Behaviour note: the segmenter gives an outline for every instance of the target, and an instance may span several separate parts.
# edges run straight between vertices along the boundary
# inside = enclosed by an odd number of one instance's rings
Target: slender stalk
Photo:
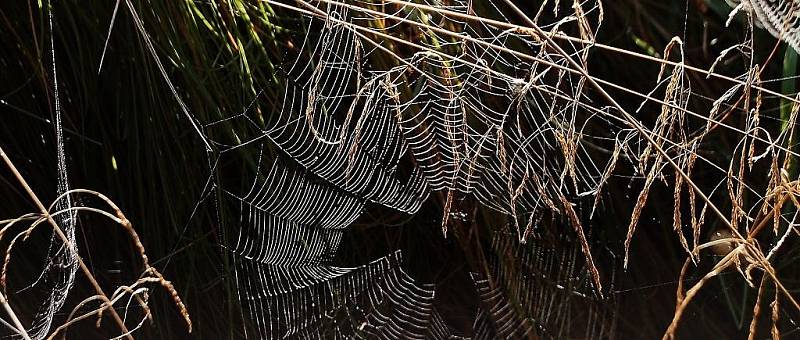
[[[7,300],[5,296],[0,291],[0,304],[2,304],[4,308],[12,320],[18,334],[22,336],[26,340],[31,340],[30,336],[27,333],[24,327],[21,323],[15,312],[13,310]]]
[[[667,60],[645,54],[640,53],[571,36],[561,33],[549,33],[539,30],[541,33],[536,32],[543,37],[550,37],[554,39],[564,40],[584,44],[589,44],[595,47],[617,53],[622,54],[671,66],[680,66],[690,71],[706,75],[706,76],[728,81],[740,85],[747,85],[745,81],[727,76],[708,70],[693,66]],[[501,28],[521,30],[530,30],[529,27],[514,24],[450,10],[423,4],[418,4],[400,0],[384,0],[384,1],[435,12],[461,19],[481,22],[485,24]],[[779,92],[756,85],[749,85],[752,87],[790,102],[800,103],[800,100]]]
[[[97,293],[108,307],[112,317],[126,336],[127,340],[134,340],[120,316],[112,306],[111,302],[100,286],[92,273],[81,258],[73,244],[66,236],[38,197],[33,191],[24,178],[2,148],[0,146],[0,156],[6,164],[20,184],[24,189],[51,226],[56,234],[64,243],[70,249],[74,249],[75,253],[74,255],[78,262],[79,266],[86,277]]]
[[[700,196],[709,205],[712,210],[731,231],[740,238],[742,238],[736,229],[732,227],[731,223],[723,213],[712,203],[708,197],[674,161],[655,141],[649,132],[647,132],[645,127],[629,113],[609,94],[603,88],[594,78],[590,76],[586,70],[572,58],[570,54],[566,52],[547,34],[521,10],[511,0],[505,0],[506,4],[511,8],[534,29],[539,36],[543,37],[548,44],[568,61],[571,66],[585,77],[588,82],[617,110],[618,110],[629,123],[633,127],[655,148],[655,150],[663,156],[687,182]]]
[[[707,117],[688,109],[666,101],[590,75],[584,75],[580,71],[554,62],[499,46],[453,32],[390,14],[384,14],[384,16],[425,28],[463,40],[473,42],[503,52],[509,53],[517,57],[535,62],[561,70],[587,77],[598,83],[630,94],[663,106],[667,106],[741,134],[753,138],[766,144],[773,144],[773,142],[755,134],[727,124],[722,121]],[[503,78],[510,78],[509,76],[488,67],[464,60],[458,57],[445,53],[405,40],[342,20],[330,17],[323,11],[317,9],[304,1],[296,1],[312,9],[312,11],[302,9],[273,0],[260,0],[273,5],[285,8],[305,14],[319,17],[361,31],[405,45],[413,47],[481,70]],[[365,9],[331,0],[314,0],[320,2],[334,4],[367,13],[375,14],[380,12]],[[796,157],[800,157],[798,153],[782,145],[772,146]],[[538,34],[523,26],[513,26],[519,29],[534,33],[538,36],[552,36],[545,32]],[[720,76],[724,79],[740,84],[746,84],[742,80]],[[678,66],[678,63],[655,58],[655,60],[665,61],[664,64]],[[753,85],[753,88],[759,89],[767,93],[772,93],[767,89],[761,88]],[[695,69],[707,75],[711,75],[716,73]],[[687,70],[691,68],[684,64],[679,65]],[[782,98],[788,96],[777,94]],[[793,103],[798,100],[790,98]],[[364,36],[353,31],[356,35]],[[398,58],[394,53],[389,53]],[[451,11],[441,10],[448,13]],[[382,46],[378,47],[383,50]]]
[[[558,38],[558,35],[549,34],[543,31],[529,18],[525,16],[532,28],[494,21],[490,19],[485,20],[491,24],[501,26],[509,26],[532,33],[544,38],[548,44],[556,48],[558,53],[566,57],[572,68],[531,56],[517,56],[583,76],[621,113],[623,117],[622,121],[626,122],[636,129],[648,142],[654,144],[656,151],[666,156],[666,152],[657,144],[647,129],[625,110],[602,88],[601,84],[639,96],[648,100],[680,110],[694,116],[705,119],[748,136],[752,134],[736,128],[659,99],[592,76],[579,65],[553,41],[552,37]],[[329,17],[326,13],[311,6],[306,1],[296,0],[314,11],[313,12],[271,0],[262,0],[270,4],[307,14],[321,17],[349,27],[355,30],[363,30],[383,38],[389,39],[398,43],[422,49],[438,56],[458,61],[502,77],[508,76],[481,65],[476,64],[448,54],[433,50],[417,44],[341,20]],[[692,189],[699,194],[704,201],[709,204],[713,212],[721,218],[724,224],[730,226],[730,222],[726,218],[710,200],[670,157],[665,157],[668,163],[677,169],[680,176],[685,178]],[[467,37],[425,24],[383,13],[388,17],[463,39],[471,40]],[[700,69],[694,67],[694,71],[738,83],[743,83],[738,80]],[[387,1],[428,10],[428,6],[420,5],[394,0]],[[377,15],[376,11],[356,8],[357,6],[339,3],[339,5]],[[776,145],[775,147],[793,155],[797,155],[794,151],[782,146]],[[452,11],[430,7],[442,13],[451,14],[460,14]],[[337,4],[336,0],[314,0],[325,3]],[[652,57],[653,60],[660,61],[670,65],[675,63]],[[481,18],[468,15],[456,15],[469,19]],[[499,48],[501,52],[513,53],[504,48]],[[514,7],[518,14],[525,15],[518,8]],[[754,136],[758,140],[769,142],[758,137]],[[737,231],[733,231],[736,235],[741,237]],[[782,98],[786,95],[776,94]],[[376,43],[377,48],[383,47]],[[360,34],[353,32],[362,37],[367,38]],[[681,64],[684,68],[688,66]],[[770,91],[763,89],[766,93]],[[497,49],[495,45],[491,47]]]

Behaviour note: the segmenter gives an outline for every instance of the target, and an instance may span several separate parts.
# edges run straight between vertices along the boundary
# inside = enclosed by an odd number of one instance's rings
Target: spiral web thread
[[[416,282],[403,271],[399,252],[352,269],[330,266],[345,229],[363,213],[366,204],[376,204],[408,214],[416,213],[433,192],[447,193],[444,233],[450,216],[458,215],[450,197],[472,196],[485,206],[513,217],[516,241],[527,238],[534,221],[547,211],[557,214],[573,209],[568,200],[595,194],[613,161],[591,157],[586,144],[614,146],[616,125],[580,107],[586,100],[583,80],[564,70],[568,62],[529,34],[401,6],[385,15],[357,9],[374,7],[370,2],[320,2],[304,7],[275,3],[271,6],[304,14],[302,41],[283,69],[286,86],[281,91],[283,104],[265,118],[251,110],[203,126],[212,131],[238,125],[233,141],[214,140],[223,159],[247,148],[263,149],[249,189],[225,189],[227,199],[241,211],[238,233],[232,246],[241,302],[245,305],[245,317],[255,324],[260,338],[315,336],[398,338],[448,338],[453,334],[433,305],[435,286]],[[543,27],[554,30],[570,27],[593,37],[588,18],[601,16],[599,4],[588,2]],[[476,316],[476,337],[503,334],[499,329],[483,327],[480,322],[504,322],[503,311],[489,308]],[[388,37],[404,28],[405,20],[423,23],[415,28],[419,46],[406,46]],[[433,2],[420,4],[469,15],[469,3],[456,1],[448,5]],[[571,44],[567,48],[585,59],[585,44]],[[600,137],[585,132],[593,126],[603,126]],[[496,49],[521,50],[536,59]],[[587,274],[591,261],[583,260],[579,270]],[[388,54],[393,64],[381,64],[376,60]],[[491,291],[485,291],[480,298],[492,303]],[[588,246],[576,248],[591,259]],[[550,330],[550,319],[536,327]],[[393,22],[377,29],[374,22]],[[502,16],[500,9],[493,6],[487,9]],[[601,287],[596,279],[584,285]],[[421,50],[407,53],[408,47]]]
[[[68,294],[73,286],[78,266],[75,249],[71,249],[53,232],[47,249],[43,267],[38,277],[22,290],[33,290],[42,296],[39,309],[26,329],[27,334],[33,339],[43,339],[48,336],[56,314],[65,304]],[[56,62],[56,52],[53,35],[55,35],[52,8],[48,1],[47,18],[50,35],[49,44],[49,49],[51,60],[53,106],[53,112],[57,161],[57,195],[70,191],[68,176],[62,117]],[[59,200],[53,208],[57,211],[68,211],[68,213],[58,214],[53,218],[71,244],[75,245],[75,228],[77,220],[76,211],[70,211],[73,205],[70,198],[66,195],[66,199]]]
[[[723,222],[750,230],[752,219],[744,218],[775,204],[774,196],[761,194],[778,188],[778,158],[798,156],[788,148],[791,128],[772,135],[762,125],[761,104],[767,90],[751,58],[752,30],[743,42],[724,51],[717,61],[739,51],[750,63],[747,72],[733,78],[685,65],[682,40],[675,37],[663,52],[662,66],[651,92],[625,88],[585,73],[590,48],[615,49],[594,43],[604,13],[598,1],[574,1],[570,12],[546,1],[531,20],[554,39],[566,53],[556,52],[543,37],[526,27],[510,24],[509,9],[501,1],[481,3],[480,9],[465,1],[351,1],[322,0],[266,3],[292,26],[285,64],[277,75],[285,86],[276,89],[283,100],[268,114],[248,107],[244,112],[201,124],[204,135],[222,159],[252,147],[261,150],[249,188],[225,188],[225,200],[239,207],[240,217],[233,244],[227,245],[234,256],[239,295],[260,338],[331,334],[346,338],[366,333],[377,337],[446,338],[451,332],[431,303],[435,289],[403,274],[399,252],[352,269],[330,266],[345,228],[362,214],[369,203],[413,215],[432,194],[446,196],[442,229],[446,236],[450,218],[460,216],[457,200],[467,196],[508,217],[514,242],[525,243],[543,216],[560,216],[572,226],[577,242],[569,255],[533,249],[525,259],[544,264],[533,273],[554,282],[555,291],[533,291],[527,278],[514,293],[525,298],[521,305],[534,308],[518,315],[507,314],[509,288],[497,286],[492,275],[509,280],[496,262],[494,272],[472,275],[483,304],[475,321],[475,337],[531,334],[563,336],[573,307],[559,304],[555,312],[545,305],[560,293],[579,298],[597,311],[585,328],[585,335],[598,336],[611,332],[606,314],[595,300],[604,290],[576,205],[586,197],[598,205],[604,183],[613,175],[617,162],[628,161],[636,173],[626,176],[645,182],[634,205],[625,245],[625,266],[631,241],[651,188],[671,174],[675,192],[674,219],[676,236],[695,262],[706,214],[715,213]],[[637,111],[652,110],[658,114],[652,126],[644,126],[618,105],[605,106],[587,80],[643,99]],[[697,151],[714,129],[741,136],[730,164],[720,164]],[[695,94],[686,72],[702,72],[734,84],[717,99]],[[698,161],[721,177],[711,194],[704,194],[690,179]],[[772,161],[769,188],[752,187],[744,180],[755,162]],[[729,216],[721,212],[713,201],[726,191],[734,206]],[[747,117],[743,129],[724,122],[731,111]],[[555,268],[576,269],[568,277],[548,272]],[[688,110],[693,104],[711,108],[707,115]],[[744,207],[741,196],[750,193],[756,202]],[[795,124],[797,105],[787,123]],[[789,236],[789,227],[773,251]],[[788,219],[775,215],[776,226]],[[692,214],[682,216],[685,206]]]
[[[571,12],[546,1],[531,20],[554,37],[567,54],[556,53],[541,36],[522,26],[497,24],[512,22],[502,1],[487,1],[478,8],[469,1],[351,1],[319,0],[288,2],[264,1],[287,17],[299,18],[292,36],[301,38],[280,72],[282,103],[266,115],[254,109],[199,126],[182,101],[181,105],[208,148],[219,152],[220,159],[237,156],[240,149],[259,148],[249,188],[228,187],[219,182],[225,202],[237,205],[240,219],[231,244],[224,245],[233,255],[238,292],[259,337],[350,337],[361,335],[383,338],[447,338],[453,334],[433,304],[435,286],[414,281],[403,269],[399,251],[352,269],[331,265],[344,231],[371,203],[412,215],[434,194],[445,194],[443,233],[447,235],[448,219],[460,215],[457,198],[469,197],[509,218],[511,231],[495,237],[496,252],[519,252],[519,263],[535,267],[515,281],[500,259],[493,261],[489,272],[472,274],[481,303],[474,326],[476,338],[537,334],[555,337],[565,336],[573,309],[569,303],[551,307],[559,293],[598,309],[595,296],[604,292],[576,205],[586,196],[598,204],[603,183],[613,174],[617,161],[629,161],[645,185],[637,198],[625,244],[626,254],[650,188],[674,171],[676,236],[694,261],[706,212],[712,210],[734,229],[751,230],[754,217],[780,204],[773,194],[782,189],[779,159],[786,163],[797,153],[790,151],[797,104],[779,134],[764,126],[760,112],[762,99],[775,99],[752,59],[752,30],[744,42],[723,52],[718,61],[738,50],[750,66],[742,75],[722,78],[735,84],[718,98],[697,97],[685,72],[698,72],[684,65],[681,40],[676,38],[665,48],[662,68],[650,93],[601,84],[642,98],[642,107],[660,107],[653,127],[645,127],[621,114],[619,108],[604,106],[586,83],[589,78],[568,61],[574,59],[584,69],[603,15],[600,1],[573,1]],[[73,252],[54,239],[50,246],[46,268],[34,284],[52,292],[35,319],[29,334],[43,338],[73,283],[76,266]],[[748,9],[775,36],[797,49],[795,1],[747,1]],[[579,242],[566,253],[554,253],[526,244],[541,217],[549,215],[561,216],[571,224]],[[52,12],[50,22],[55,124],[58,156],[58,194],[69,190],[53,40]],[[717,164],[697,151],[714,128],[740,134],[730,164]],[[713,190],[717,197],[697,199],[690,172],[699,160],[721,177]],[[743,259],[770,271],[769,261],[791,235],[791,227],[779,233],[780,222],[791,223],[775,208],[774,237],[763,260]],[[744,180],[758,162],[770,162],[767,188],[752,187]],[[610,333],[604,311],[598,310],[584,334],[593,337]],[[176,98],[179,93],[169,80],[140,19],[134,15],[135,22]],[[74,245],[75,215],[61,214],[57,221]],[[711,200],[727,195],[732,206],[730,216],[720,213]],[[732,112],[743,115],[744,127],[727,125],[724,118]],[[711,106],[707,116],[689,110],[693,102]],[[71,209],[69,198],[59,201],[58,211]],[[692,128],[691,119],[700,119],[707,124],[703,129]],[[522,313],[508,313],[518,305],[533,308]],[[691,217],[681,216],[681,207],[689,204]],[[516,287],[500,287],[496,282],[515,282]],[[755,198],[746,206],[742,198],[745,193]],[[510,296],[519,296],[523,303],[510,302]],[[545,280],[547,289],[535,290]],[[475,16],[498,21],[467,19]]]
[[[754,15],[759,25],[767,29],[773,36],[786,42],[796,51],[800,51],[800,1],[788,0],[747,0],[743,1],[735,0],[725,0],[737,10],[740,6]]]

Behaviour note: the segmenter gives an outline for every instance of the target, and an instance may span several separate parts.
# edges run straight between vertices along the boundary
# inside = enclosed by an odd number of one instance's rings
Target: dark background
[[[195,325],[190,337],[167,294],[156,288],[151,298],[154,324],[146,324],[137,337],[169,339],[190,338],[207,339],[240,338],[248,324],[242,319],[225,249],[225,213],[215,206],[215,192],[203,191],[210,174],[208,163],[211,159],[170,93],[123,4],[117,14],[102,72],[97,71],[115,1],[54,1],[52,5],[58,84],[63,112],[69,178],[73,187],[94,189],[114,199],[134,225],[154,266],[173,282],[186,303]],[[629,268],[621,269],[619,251],[642,180],[614,176],[610,182],[599,217],[587,223],[596,246],[615,250],[604,253],[602,271],[615,273],[609,308],[616,310],[617,339],[659,338],[673,317],[678,276],[685,256],[672,230],[672,189],[656,184],[634,240]],[[45,203],[55,198],[57,173],[54,138],[52,78],[46,10],[40,9],[35,1],[3,1],[0,12],[0,144]],[[451,310],[450,326],[468,333],[470,313],[476,303],[470,300],[464,251],[453,238],[443,239],[440,228],[442,208],[433,198],[416,216],[404,216],[374,207],[346,233],[337,261],[342,265],[359,265],[397,249],[404,249],[407,270],[416,278],[448,288],[440,298],[442,308]],[[636,41],[644,41],[659,53],[675,34],[684,37],[687,64],[708,68],[722,49],[744,38],[744,23],[736,22],[725,29],[721,2],[620,0],[605,2],[606,15],[597,41],[644,54],[648,50]],[[224,49],[208,41],[186,42],[204,44],[206,51],[178,45],[174,53],[166,47],[188,21],[180,2],[135,2],[179,91],[193,112],[208,118],[219,112],[238,112],[249,103],[248,86],[267,87],[274,65],[267,59],[250,61],[263,67],[253,72],[251,85],[231,68],[208,69],[214,57],[235,59],[221,51],[217,57],[208,52]],[[737,273],[727,272],[708,284],[687,311],[679,333],[687,338],[739,338],[747,335],[754,295]],[[106,290],[135,280],[142,268],[129,237],[119,228],[99,218],[87,217],[81,219],[77,230],[80,252]],[[595,51],[589,68],[594,75],[639,91],[652,88],[658,64],[607,52]],[[9,287],[21,287],[33,277],[49,236],[42,229],[15,251],[10,270]],[[35,209],[9,171],[0,166],[0,218],[11,218]],[[88,320],[68,333],[80,339],[115,336],[113,323],[106,319],[99,330]],[[727,165],[735,135],[717,134],[706,156]],[[692,73],[695,92],[715,99],[730,85]],[[761,63],[769,56],[777,42],[763,31],[756,31],[754,61]],[[79,273],[67,307],[91,294],[86,281]],[[774,78],[781,76],[782,45],[764,72]],[[744,66],[741,59],[732,58],[717,71],[736,74]],[[641,99],[611,91],[627,109],[635,109]],[[13,306],[25,316],[38,307],[12,296]],[[699,168],[696,172],[696,182],[708,191],[719,179],[703,180],[707,169]],[[278,62],[286,53],[273,45],[263,53]],[[702,267],[689,274],[688,286],[705,272]],[[693,110],[707,113],[711,101],[700,103]],[[262,106],[269,107],[272,97],[266,92]],[[647,125],[656,116],[640,116]],[[797,326],[786,326],[786,338]],[[729,123],[742,125],[735,114]],[[184,59],[167,60],[178,52]],[[778,90],[778,82],[765,85]],[[779,118],[775,110],[764,114]]]

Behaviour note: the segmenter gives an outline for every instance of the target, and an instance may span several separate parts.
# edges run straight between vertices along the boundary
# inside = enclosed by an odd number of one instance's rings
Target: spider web
[[[563,242],[572,243],[569,247],[549,245],[544,240],[535,238],[526,244],[519,244],[510,232],[496,232],[492,244],[493,256],[489,261],[490,272],[486,274],[476,273],[471,274],[482,304],[474,325],[477,339],[502,338],[527,338],[534,334],[544,338],[562,339],[566,338],[599,339],[614,334],[613,301],[599,299],[594,296],[591,277],[584,268],[580,246],[565,237]],[[572,320],[583,320],[576,323]]]
[[[527,32],[498,28],[483,22],[461,21],[434,11],[422,11],[419,7],[399,5],[385,12],[370,11],[372,3],[319,1],[304,6],[270,3],[277,9],[303,14],[295,50],[289,51],[280,76],[285,86],[277,90],[283,102],[268,116],[252,110],[203,125],[212,135],[229,137],[211,139],[221,150],[219,164],[257,149],[260,156],[251,162],[250,185],[240,188],[224,187],[225,201],[239,211],[239,225],[229,249],[233,253],[236,281],[246,315],[262,338],[303,337],[447,338],[454,334],[433,305],[435,285],[418,282],[403,271],[400,251],[357,267],[331,266],[345,229],[363,213],[369,203],[407,214],[415,214],[433,193],[445,193],[443,228],[446,237],[451,216],[459,218],[457,197],[472,197],[485,206],[511,217],[514,243],[528,238],[534,221],[547,211],[558,215],[572,210],[569,200],[596,194],[613,160],[595,157],[586,146],[614,145],[614,133],[620,128],[581,107],[588,101],[581,78],[567,71],[568,60],[544,47],[544,43]],[[545,297],[556,297],[549,291],[530,288],[537,284],[527,280],[520,302],[532,309],[510,313],[504,290],[487,284],[503,277],[498,265],[490,278],[475,277],[476,290],[484,304],[475,317],[476,338],[528,333],[556,337],[569,312],[557,313],[554,320],[531,318],[530,312],[547,313]],[[577,22],[582,29],[589,27],[588,17],[599,15],[600,5],[590,2],[542,26],[555,31]],[[468,16],[474,10],[468,2],[455,1],[447,3],[421,2],[417,4]],[[592,256],[584,238],[583,247],[573,248],[590,259],[578,262],[574,252],[566,264],[586,274]],[[393,35],[410,30],[415,42],[407,45]],[[586,57],[584,44],[564,45],[575,55]],[[524,319],[527,328],[508,331],[513,317]],[[550,277],[557,263],[550,263],[550,273],[531,267],[525,271]],[[597,276],[579,285],[601,289]],[[505,20],[503,12],[493,5],[486,10]],[[535,253],[539,262],[560,254]],[[559,282],[574,275],[570,273],[552,279]],[[604,136],[594,137],[588,130],[603,131]],[[576,289],[573,283],[562,282],[566,290]],[[592,300],[597,291],[581,293]],[[582,226],[574,225],[582,236]]]
[[[707,118],[688,109],[695,96],[688,78],[683,58],[683,42],[676,38],[667,45],[655,88],[648,94],[607,82],[587,74],[588,56],[604,13],[596,1],[574,1],[570,9],[544,2],[530,21],[559,42],[513,22],[506,14],[516,8],[513,2],[421,1],[299,1],[291,2],[267,1],[285,31],[279,39],[287,39],[286,62],[274,76],[281,85],[271,89],[280,99],[269,113],[253,108],[263,92],[259,91],[245,112],[201,124],[202,138],[220,152],[212,167],[222,172],[229,155],[247,165],[233,168],[237,174],[248,168],[244,187],[216,183],[239,216],[232,243],[226,245],[234,259],[240,298],[260,337],[322,336],[445,337],[454,333],[431,302],[437,287],[416,281],[404,272],[399,251],[355,268],[332,265],[344,231],[373,204],[413,216],[426,201],[440,199],[443,207],[442,232],[468,218],[463,202],[470,199],[507,217],[508,229],[495,233],[494,254],[518,253],[519,262],[493,258],[489,271],[471,276],[481,304],[473,326],[476,337],[537,335],[557,338],[574,334],[569,321],[578,309],[590,310],[580,336],[593,337],[613,333],[613,325],[599,298],[604,291],[577,205],[588,198],[597,207],[603,187],[620,160],[628,161],[645,183],[635,204],[625,243],[625,266],[629,245],[651,188],[671,167],[675,172],[675,231],[690,257],[697,248],[707,208],[728,220],[689,178],[698,159],[727,176],[712,189],[726,188],[734,204],[746,189],[768,205],[767,199],[721,166],[696,152],[707,133],[719,126],[742,135],[740,173],[748,161],[752,166],[755,141],[774,145],[772,137],[760,137],[758,108],[748,113],[745,131],[720,122],[717,115],[741,92],[747,103],[754,88],[760,105],[761,82],[744,43],[722,53],[738,48],[751,63],[747,74],[734,78],[707,73],[736,83],[718,99],[699,98],[714,103]],[[534,230],[545,216],[558,217],[572,226],[573,240],[566,253],[523,244],[529,240],[539,243]],[[642,98],[642,108],[655,103],[660,111],[651,130],[627,112],[597,83]],[[688,187],[693,246],[683,232],[681,215],[683,188]],[[594,101],[588,82],[613,105],[607,108]],[[733,226],[745,215],[738,205],[732,214]],[[697,129],[687,117],[701,118],[705,127]],[[160,66],[148,34],[138,27]],[[517,287],[498,286],[498,282],[520,282]],[[253,152],[238,152],[257,148],[258,160],[249,159]],[[510,274],[507,268],[519,268],[523,274]],[[759,158],[775,155],[771,147]],[[696,195],[703,199],[702,208],[696,206]],[[670,62],[670,53],[681,61]]]
[[[491,253],[516,252],[526,263],[495,259],[487,262],[494,266],[471,276],[480,303],[471,331],[477,337],[529,335],[560,337],[575,333],[570,321],[576,310],[590,309],[578,336],[597,336],[613,333],[613,324],[603,307],[604,286],[590,244],[593,234],[583,229],[587,201],[593,201],[590,218],[618,162],[630,163],[634,173],[631,178],[645,181],[634,205],[624,244],[624,267],[628,264],[629,247],[652,188],[674,170],[674,231],[690,259],[697,263],[707,210],[734,231],[742,224],[749,233],[754,214],[767,211],[776,201],[770,192],[780,187],[778,157],[798,155],[782,145],[791,141],[797,106],[776,139],[761,124],[760,110],[764,93],[792,101],[790,97],[767,89],[753,60],[752,26],[742,43],[723,50],[709,71],[685,65],[682,39],[673,38],[658,59],[594,42],[604,14],[600,1],[547,2],[519,9],[514,1],[406,1],[266,0],[279,44],[286,47],[286,57],[269,88],[259,90],[245,112],[208,121],[192,116],[177,93],[131,3],[126,1],[143,39],[178,102],[213,156],[212,170],[222,177],[213,186],[223,191],[222,204],[234,206],[239,223],[232,228],[234,241],[224,244],[232,255],[241,302],[259,337],[321,336],[328,333],[340,337],[416,338],[458,336],[431,302],[438,286],[417,281],[405,273],[399,251],[351,268],[333,265],[344,232],[374,205],[413,216],[426,202],[435,201],[443,208],[441,228],[445,238],[470,222],[471,200],[504,216],[506,225],[490,226],[496,242]],[[661,67],[653,90],[646,93],[601,79],[588,72],[588,55],[594,47],[658,62]],[[708,134],[719,128],[738,137],[728,169],[697,151]],[[536,231],[548,217],[571,227],[569,253],[542,250]],[[696,72],[734,84],[717,99],[694,93],[687,72]],[[652,129],[628,112],[606,88],[642,99],[639,109],[658,111]],[[770,32],[793,45],[792,35],[776,29],[774,16],[787,14],[786,7],[764,7],[752,6],[760,22],[771,24]],[[748,70],[733,78],[713,70],[730,53],[740,53]],[[745,175],[761,159],[771,160],[767,186],[746,184]],[[697,160],[717,174],[708,195],[691,178]],[[744,129],[724,122],[732,112],[744,114]],[[790,233],[788,227],[762,264],[771,269],[768,261]],[[265,113],[257,103],[265,91],[273,102]],[[732,204],[730,218],[717,208],[719,198]],[[780,222],[792,223],[775,210],[774,233],[778,235]],[[514,239],[510,247],[497,242],[498,231]],[[707,116],[688,109],[695,104],[711,108]],[[227,175],[229,155],[240,165]],[[518,288],[497,284],[517,279]],[[762,154],[755,155],[756,145],[768,145]],[[508,268],[520,268],[521,274],[509,275]],[[666,333],[674,332],[680,312]],[[744,194],[754,194],[754,201],[743,201]],[[558,295],[566,303],[552,305]],[[572,272],[564,277],[553,268]],[[528,24],[522,26],[512,23],[520,18]],[[530,240],[538,245],[523,247]]]
[[[726,0],[731,6],[737,9],[741,6],[752,12],[755,16],[758,25],[767,29],[773,36],[786,42],[795,50],[800,50],[800,21],[797,14],[800,9],[800,2],[791,0],[785,1],[761,0],[749,0],[745,1],[731,0]]]
[[[53,231],[45,256],[44,265],[35,281],[21,290],[31,290],[42,296],[39,309],[26,329],[27,334],[33,339],[43,339],[47,337],[56,314],[63,306],[73,285],[78,267],[77,250],[70,247]],[[53,107],[53,115],[57,162],[57,187],[56,193],[60,196],[70,190],[66,156],[58,78],[56,64],[56,52],[54,38],[53,12],[49,1],[47,5],[49,36],[49,48],[51,60]],[[65,212],[57,214],[52,217],[71,245],[75,246],[75,228],[77,220],[76,211],[71,209],[73,205],[71,198],[67,195],[57,201],[53,207],[54,211]],[[24,232],[15,237],[12,242],[16,242],[20,237],[25,236]]]
[[[214,157],[222,203],[233,206],[238,218],[231,242],[224,245],[232,257],[239,297],[259,337],[306,337],[447,338],[456,335],[435,305],[436,285],[418,281],[404,270],[402,251],[396,251],[356,267],[333,265],[345,231],[374,205],[413,216],[427,202],[440,199],[444,210],[441,225],[444,237],[457,233],[448,229],[468,219],[469,198],[506,217],[507,226],[495,227],[487,271],[470,273],[480,303],[473,325],[475,338],[542,336],[547,337],[598,337],[613,333],[613,323],[604,309],[603,287],[581,219],[580,203],[588,199],[597,206],[602,187],[620,158],[630,162],[645,183],[635,206],[625,246],[626,252],[650,189],[671,166],[675,172],[675,230],[692,260],[707,207],[716,208],[707,196],[697,221],[694,188],[689,188],[693,246],[682,230],[681,195],[697,159],[726,175],[713,189],[725,188],[732,204],[731,225],[750,230],[749,218],[772,203],[770,196],[760,194],[744,182],[745,167],[766,158],[772,161],[766,193],[779,187],[777,160],[792,137],[783,131],[774,139],[760,123],[761,74],[751,58],[752,45],[740,44],[722,53],[738,49],[750,64],[747,72],[734,80],[736,85],[714,102],[708,118],[687,110],[694,95],[681,52],[680,62],[668,63],[672,49],[681,50],[684,43],[674,38],[665,51],[664,63],[652,93],[618,89],[662,105],[651,130],[630,119],[624,109],[600,106],[585,85],[596,80],[584,72],[603,14],[599,1],[574,1],[570,11],[545,1],[531,21],[558,39],[556,47],[531,30],[508,24],[510,8],[500,1],[477,4],[466,1],[351,1],[320,0],[288,2],[266,1],[284,17],[282,38],[290,38],[285,64],[276,75],[280,100],[270,113],[252,110],[199,125],[179,97],[180,104]],[[30,331],[37,339],[44,336],[73,282],[76,265],[73,253],[54,238],[48,250],[49,264],[35,284],[52,291]],[[797,49],[793,2],[747,1],[757,18],[771,33]],[[719,126],[742,134],[727,170],[696,152],[707,133]],[[58,194],[69,191],[52,33],[52,12],[50,22],[58,164]],[[557,217],[573,227],[567,247],[549,249],[535,231],[544,217]],[[743,131],[715,120],[740,93],[746,102]],[[178,97],[131,2],[126,2],[146,43],[174,95]],[[71,212],[56,219],[74,243],[75,215]],[[702,118],[707,127],[692,132],[686,115]],[[768,261],[791,233],[788,227],[766,257]],[[588,310],[587,324],[570,325],[576,314]],[[68,197],[56,206],[58,212],[72,208]],[[755,202],[742,203],[742,193],[754,192]],[[756,142],[770,144],[761,155],[755,154]],[[756,107],[748,112],[752,91]],[[775,214],[775,235],[782,218]],[[650,97],[663,92],[663,100]]]

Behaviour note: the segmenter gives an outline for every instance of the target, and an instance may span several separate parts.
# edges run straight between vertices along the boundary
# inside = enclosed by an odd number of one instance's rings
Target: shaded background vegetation
[[[137,333],[141,338],[180,338],[217,339],[242,337],[248,324],[242,317],[224,248],[228,217],[225,208],[217,206],[216,192],[207,190],[210,157],[175,100],[123,4],[119,7],[101,69],[98,73],[115,1],[46,1],[41,8],[36,1],[20,0],[0,3],[0,143],[45,202],[54,198],[56,182],[51,61],[46,6],[52,6],[58,83],[65,122],[69,174],[73,187],[90,188],[107,194],[123,209],[140,235],[154,265],[172,281],[184,299],[195,323],[194,333],[187,335],[178,315],[166,295],[154,298],[154,323]],[[208,122],[245,109],[258,94],[257,109],[268,115],[278,99],[276,74],[293,48],[282,27],[290,27],[293,17],[281,17],[261,2],[225,0],[210,4],[188,1],[138,1],[134,3],[169,75],[192,113]],[[658,188],[650,195],[653,202],[643,216],[631,252],[632,261],[627,272],[610,263],[605,268],[615,268],[614,302],[619,339],[660,337],[674,315],[676,282],[685,256],[672,230],[672,189]],[[741,22],[724,27],[728,9],[722,1],[681,0],[673,1],[620,0],[604,2],[607,12],[597,41],[633,51],[658,55],[674,35],[684,38],[687,64],[708,67],[723,49],[744,39],[745,27]],[[346,235],[339,260],[343,264],[359,264],[397,248],[405,249],[410,273],[453,287],[451,296],[440,297],[456,310],[470,303],[458,292],[466,256],[454,238],[442,239],[439,227],[442,209],[434,203],[412,218],[371,209]],[[700,338],[737,338],[747,333],[754,294],[736,275],[722,274],[690,307],[679,334]],[[77,226],[80,251],[103,285],[112,288],[135,277],[141,268],[127,235],[87,217]],[[612,178],[601,214],[588,224],[601,235],[595,235],[595,244],[620,250],[640,183],[629,178]],[[658,64],[610,53],[594,52],[590,67],[594,75],[633,89],[652,88]],[[0,218],[13,217],[33,208],[5,167],[0,172]],[[11,277],[29,277],[40,251],[32,240],[14,265]],[[716,99],[728,85],[693,74],[694,91]],[[757,31],[755,61],[767,61],[777,43],[767,32]],[[106,321],[98,331],[90,321],[72,332],[82,338],[98,338],[114,334],[113,323]],[[764,72],[772,78],[782,77],[784,46],[780,46]],[[731,150],[736,137],[721,134],[708,144],[718,143],[720,150]],[[628,108],[636,108],[641,100],[623,93],[612,93]],[[80,277],[70,299],[80,299],[88,294],[87,284]],[[720,66],[720,72],[742,70],[742,60],[732,59]],[[708,148],[706,156],[726,164],[731,156]],[[763,113],[776,125],[781,113],[778,109]],[[796,251],[791,251],[781,265],[790,271]],[[24,315],[38,307],[16,302]],[[654,120],[644,109],[639,118],[646,122]],[[764,85],[780,91],[783,84],[774,82]],[[454,328],[467,321],[456,319],[448,320]],[[790,337],[796,326],[788,325],[784,335]],[[703,168],[695,176],[702,188]],[[692,108],[698,112],[708,112],[710,106]],[[784,277],[798,278],[789,271]]]

